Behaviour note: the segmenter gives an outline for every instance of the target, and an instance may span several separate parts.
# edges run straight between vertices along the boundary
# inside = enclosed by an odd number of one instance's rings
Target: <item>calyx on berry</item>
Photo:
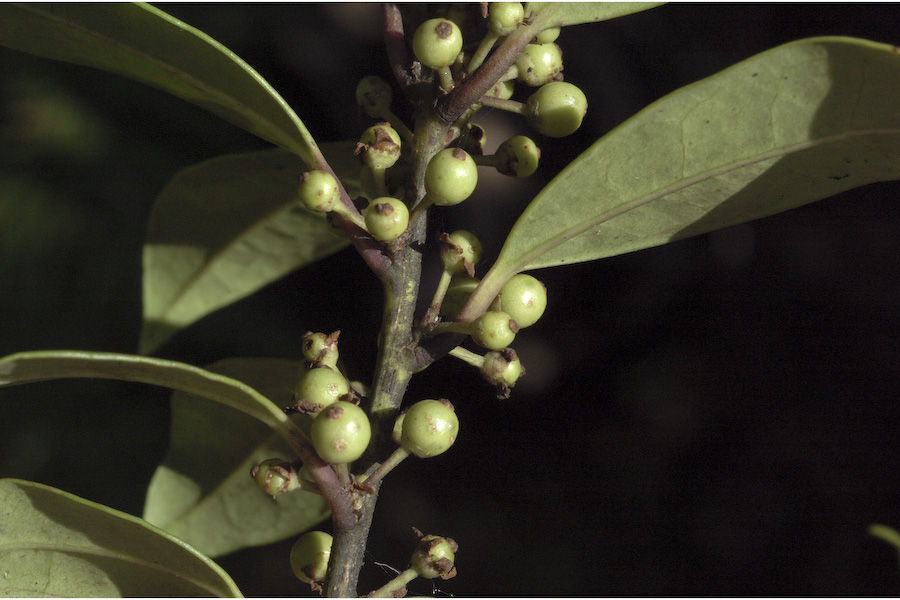
[[[295,388],[294,395],[297,410],[306,414],[315,415],[325,407],[337,401],[343,396],[350,392],[350,388],[346,378],[338,371],[327,366],[320,366],[305,371],[302,375]]]
[[[337,343],[340,332],[339,330],[328,335],[318,332],[308,332],[303,335],[302,340],[302,354],[307,361],[310,367],[321,366],[336,368],[339,356],[338,352]]]
[[[492,304],[493,309],[503,311],[516,321],[520,328],[527,327],[534,324],[543,314],[547,305],[547,296],[546,287],[537,279],[529,275],[520,273],[514,276],[505,284]]]
[[[384,170],[394,165],[400,157],[401,151],[401,138],[395,129],[391,127],[389,123],[380,123],[366,129],[361,136],[356,151],[366,165],[373,170]]]
[[[424,535],[420,540],[411,558],[411,567],[422,577],[428,579],[440,578],[449,579],[458,574],[454,565],[456,551],[458,551],[458,544],[451,538],[446,538],[434,535]]]
[[[482,252],[482,245],[478,238],[471,232],[464,230],[457,230],[450,234],[441,236],[442,245],[440,253],[445,272],[453,273],[464,271],[470,275],[474,275],[474,266],[480,260]]]
[[[401,200],[391,197],[378,197],[371,201],[363,213],[367,230],[378,241],[391,241],[401,236],[405,231],[409,222],[409,210]]]
[[[498,171],[502,174],[519,177],[525,177],[534,173],[537,169],[541,153],[535,142],[526,136],[516,135],[503,142],[498,148],[495,154],[495,164]]]
[[[332,464],[344,464],[353,462],[365,452],[371,437],[371,427],[366,413],[358,406],[350,402],[338,401],[324,408],[313,421],[310,430],[310,437],[317,454],[325,461]]]
[[[587,107],[587,101],[583,92],[577,87],[567,82],[554,81],[544,85],[534,92],[528,99],[525,106],[525,115],[530,125],[539,132],[549,137],[564,137],[572,134],[579,128],[586,113]]]
[[[481,371],[483,377],[497,389],[497,395],[502,399],[509,398],[510,388],[514,387],[519,378],[526,373],[516,353],[512,348],[505,348],[499,351],[488,352],[484,357],[484,361]]]
[[[313,170],[302,174],[298,193],[300,202],[309,210],[316,212],[330,212],[340,203],[340,187],[334,176],[323,170]]]
[[[385,118],[384,115],[389,112],[392,99],[392,91],[389,83],[382,78],[374,75],[370,75],[361,79],[356,88],[356,99],[357,103],[368,116],[374,118]]]
[[[250,470],[250,475],[261,489],[267,494],[273,497],[290,491],[299,487],[298,475],[290,463],[273,457],[256,465]]]
[[[505,312],[489,310],[470,324],[469,334],[475,343],[490,350],[499,350],[508,346],[512,343],[519,328],[517,322]]]
[[[436,69],[448,66],[453,63],[462,48],[463,40],[462,34],[458,26],[450,20],[441,18],[434,18],[423,22],[416,30],[413,37],[413,51],[418,61],[424,66]]]
[[[447,206],[458,204],[470,196],[476,187],[478,179],[477,165],[470,155],[461,148],[447,148],[437,153],[430,161],[426,168],[425,179],[425,185],[428,195],[436,205]]]
[[[536,87],[543,85],[558,78],[563,68],[562,52],[558,45],[552,42],[544,44],[528,44],[515,62],[518,73],[517,79],[528,86]]]
[[[314,590],[320,589],[319,584],[325,581],[333,540],[332,536],[324,532],[318,531],[310,531],[299,537],[292,547],[290,555],[290,562],[292,570],[296,577],[302,581],[311,584]]]
[[[452,404],[445,399],[436,400],[430,399],[415,403],[404,413],[401,424],[401,444],[405,450],[421,458],[426,458],[436,456],[448,450],[456,440],[459,428],[459,423]]]

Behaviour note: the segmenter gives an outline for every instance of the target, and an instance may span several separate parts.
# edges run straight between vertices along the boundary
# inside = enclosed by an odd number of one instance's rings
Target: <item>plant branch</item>
[[[407,67],[410,64],[404,36],[402,17],[399,7],[393,3],[384,3],[383,8],[383,21],[384,37],[387,55],[393,74],[396,80],[404,90],[415,82]]]

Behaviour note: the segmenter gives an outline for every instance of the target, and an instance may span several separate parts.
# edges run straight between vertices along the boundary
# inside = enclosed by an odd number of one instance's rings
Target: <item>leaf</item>
[[[796,41],[759,54],[706,79],[683,88],[655,102],[593,144],[538,194],[514,225],[496,261],[469,302],[473,307],[489,301],[512,274],[525,270],[592,260],[638,250],[774,214],[866,184],[900,178],[900,57],[897,47],[851,38],[826,37]]]
[[[63,597],[176,597],[199,596],[240,597],[241,593],[228,575],[215,563],[186,544],[138,518],[44,485],[15,479],[0,479],[0,597]]]
[[[279,149],[218,157],[183,170],[162,190],[152,209],[144,252],[143,297],[144,320],[140,339],[140,353],[151,353],[176,332],[204,316],[246,296],[292,271],[329,255],[346,246],[349,241],[331,232],[323,216],[307,211],[297,204],[296,195],[299,177],[305,168],[291,155]],[[341,142],[322,146],[333,159],[332,166],[353,197],[358,189],[359,164],[353,155],[354,142]]]
[[[290,458],[293,454],[284,442],[269,428],[245,415],[219,404],[191,394],[176,392],[172,398],[172,424],[169,452],[151,480],[144,510],[144,519],[182,539],[209,556],[219,556],[245,547],[271,543],[305,530],[328,517],[328,507],[320,495],[297,490],[273,499],[262,492],[249,475],[252,466],[268,458]],[[282,407],[290,403],[301,365],[298,361],[267,359],[230,359],[210,365],[207,370],[238,379],[258,390]]]
[[[0,387],[63,378],[101,378],[145,383],[167,387],[195,394],[239,411],[286,435],[295,429],[282,410],[254,389],[238,380],[175,361],[115,353],[74,351],[40,351],[16,353],[0,358]]]
[[[312,168],[320,154],[312,137],[304,125],[279,94],[254,70],[232,52],[204,33],[147,4],[117,3],[47,3],[25,4],[0,3],[0,45],[48,58],[107,70],[159,88],[206,109],[228,121],[266,140],[298,155]]]
[[[548,18],[547,27],[559,27],[608,20],[660,6],[665,2],[533,2],[528,4],[527,8],[542,14],[542,18]]]

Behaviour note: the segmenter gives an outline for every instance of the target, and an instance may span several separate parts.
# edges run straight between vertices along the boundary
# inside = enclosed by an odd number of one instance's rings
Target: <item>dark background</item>
[[[448,396],[457,406],[463,430],[455,448],[437,459],[408,461],[387,479],[369,546],[369,559],[404,569],[412,543],[410,527],[454,537],[460,544],[457,579],[438,583],[438,595],[900,595],[897,553],[865,532],[874,521],[900,527],[897,389],[899,184],[875,184],[771,218],[625,256],[535,272],[549,287],[550,307],[541,322],[521,333],[514,344],[530,372],[508,401],[497,402],[470,367],[446,360],[413,379],[409,398]],[[266,147],[263,142],[176,98],[104,73],[0,49],[0,355],[31,349],[73,348],[134,352],[139,332],[141,245],[153,197],[179,169],[217,155]],[[675,4],[605,23],[565,28],[561,37],[568,80],[584,88],[591,105],[582,130],[566,140],[538,139],[545,155],[537,182],[492,182],[484,169],[478,196],[438,217],[443,228],[470,226],[486,241],[488,266],[519,209],[542,184],[598,137],[656,98],[775,45],[811,35],[852,35],[897,44],[898,5]],[[169,392],[153,387],[104,381],[64,381],[0,390],[0,474],[43,482],[139,515],[145,486],[166,449]],[[380,44],[378,7],[370,5],[201,5],[165,5],[164,9],[232,48],[275,85],[319,140],[355,138],[369,122],[358,116],[351,96],[359,77],[389,72]],[[231,356],[297,357],[303,331],[342,329],[341,352],[355,378],[372,371],[380,303],[379,286],[349,249],[204,319],[175,338],[159,355],[200,365]],[[298,595],[305,589],[287,570],[288,541],[219,558],[246,595]],[[481,116],[493,148],[522,124],[487,110]],[[373,564],[365,568],[360,592],[382,585],[388,576]],[[430,595],[431,583],[419,581],[410,592]]]

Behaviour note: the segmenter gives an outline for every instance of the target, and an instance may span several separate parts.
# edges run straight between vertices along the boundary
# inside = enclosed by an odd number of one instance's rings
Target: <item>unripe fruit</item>
[[[451,319],[457,315],[479,283],[479,279],[460,274],[453,276],[447,290],[440,308],[440,314]]]
[[[534,173],[538,166],[541,153],[535,142],[526,136],[518,135],[510,138],[501,144],[496,152],[497,162],[496,168],[501,173],[512,176],[525,177]]]
[[[425,179],[425,185],[428,195],[432,197],[435,205],[446,206],[458,204],[470,196],[477,184],[477,165],[469,154],[460,148],[447,148],[437,153],[430,161],[426,168]]]
[[[371,436],[370,424],[366,413],[355,404],[344,401],[338,401],[324,408],[311,424],[310,437],[317,454],[325,461],[332,464],[344,464],[352,462],[360,457],[368,446]]]
[[[411,568],[415,570],[419,576],[428,579],[440,578],[449,579],[456,575],[456,570],[454,566],[455,554],[458,547],[454,540],[433,535],[426,535],[420,539],[419,543],[411,558]]]
[[[554,27],[541,31],[536,37],[536,42],[541,44],[555,42],[559,35],[561,30],[560,27]]]
[[[499,82],[489,89],[486,95],[490,97],[498,98],[504,100],[509,99],[513,96],[515,89],[515,84],[513,78],[502,82]]]
[[[268,459],[253,467],[250,474],[259,487],[267,494],[274,497],[287,491],[290,480],[290,464],[276,458]]]
[[[524,369],[515,351],[510,348],[506,348],[500,351],[492,351],[487,353],[484,358],[484,363],[482,369],[482,374],[487,380],[495,385],[508,387],[513,387],[518,380],[524,373]]]
[[[340,332],[338,330],[330,335],[317,332],[308,332],[303,335],[302,348],[302,353],[304,357],[309,363],[313,363],[319,366],[336,367],[338,360],[337,338]]]
[[[528,274],[516,274],[502,288],[491,307],[503,311],[516,321],[520,328],[532,325],[541,317],[547,306],[547,295],[545,286],[538,280]]]
[[[462,34],[458,26],[450,20],[439,18],[424,21],[416,30],[413,37],[413,51],[418,61],[425,66],[435,69],[448,66],[454,61],[462,48],[463,40]]]
[[[333,210],[335,206],[340,200],[340,187],[334,176],[323,170],[313,170],[302,174],[298,193],[300,202],[309,210],[317,212],[328,212]]]
[[[433,457],[447,451],[454,443],[458,433],[459,423],[452,405],[449,401],[428,399],[415,403],[404,414],[401,426],[401,445],[409,452],[421,458]]]
[[[402,445],[402,433],[403,423],[405,416],[405,412],[398,415],[393,428],[391,436],[392,441],[398,445]]]
[[[551,82],[537,89],[527,100],[525,114],[531,126],[544,135],[551,137],[565,137],[575,132],[580,126],[587,109],[587,101],[585,95],[578,87],[566,82]]]
[[[316,584],[325,582],[333,540],[332,536],[324,532],[318,531],[304,533],[292,546],[290,557],[290,562],[292,570],[297,578],[307,583]]]
[[[543,85],[554,80],[561,72],[563,68],[562,53],[559,47],[553,43],[546,44],[528,44],[515,62],[518,72],[517,79],[529,86],[535,87]]]
[[[363,161],[369,168],[381,170],[386,169],[394,165],[401,156],[401,140],[399,134],[387,123],[380,123],[365,130],[361,136],[356,152],[361,155]]]
[[[514,31],[518,25],[524,18],[524,8],[520,2],[493,2],[489,4],[488,23],[488,29],[495,34],[502,36],[508,35]]]
[[[348,394],[350,389],[346,378],[339,372],[327,366],[322,366],[305,371],[296,386],[294,394],[298,409],[309,414],[317,414],[325,407],[339,400],[341,396]]]
[[[409,219],[408,209],[404,203],[397,198],[387,197],[378,197],[371,201],[363,213],[367,230],[376,240],[383,241],[394,240],[404,233],[408,225]]]
[[[470,335],[475,343],[490,350],[499,350],[508,346],[512,343],[519,328],[516,322],[507,313],[499,311],[488,311],[471,323]]]
[[[473,267],[480,260],[482,252],[482,245],[478,238],[470,232],[465,230],[457,230],[446,237],[440,251],[441,258],[445,270],[451,273],[463,271],[472,272]]]
[[[382,116],[390,110],[390,106],[392,99],[392,91],[389,83],[380,77],[372,75],[364,77],[359,83],[356,89],[356,99],[357,103],[368,116],[374,118],[386,118]]]

